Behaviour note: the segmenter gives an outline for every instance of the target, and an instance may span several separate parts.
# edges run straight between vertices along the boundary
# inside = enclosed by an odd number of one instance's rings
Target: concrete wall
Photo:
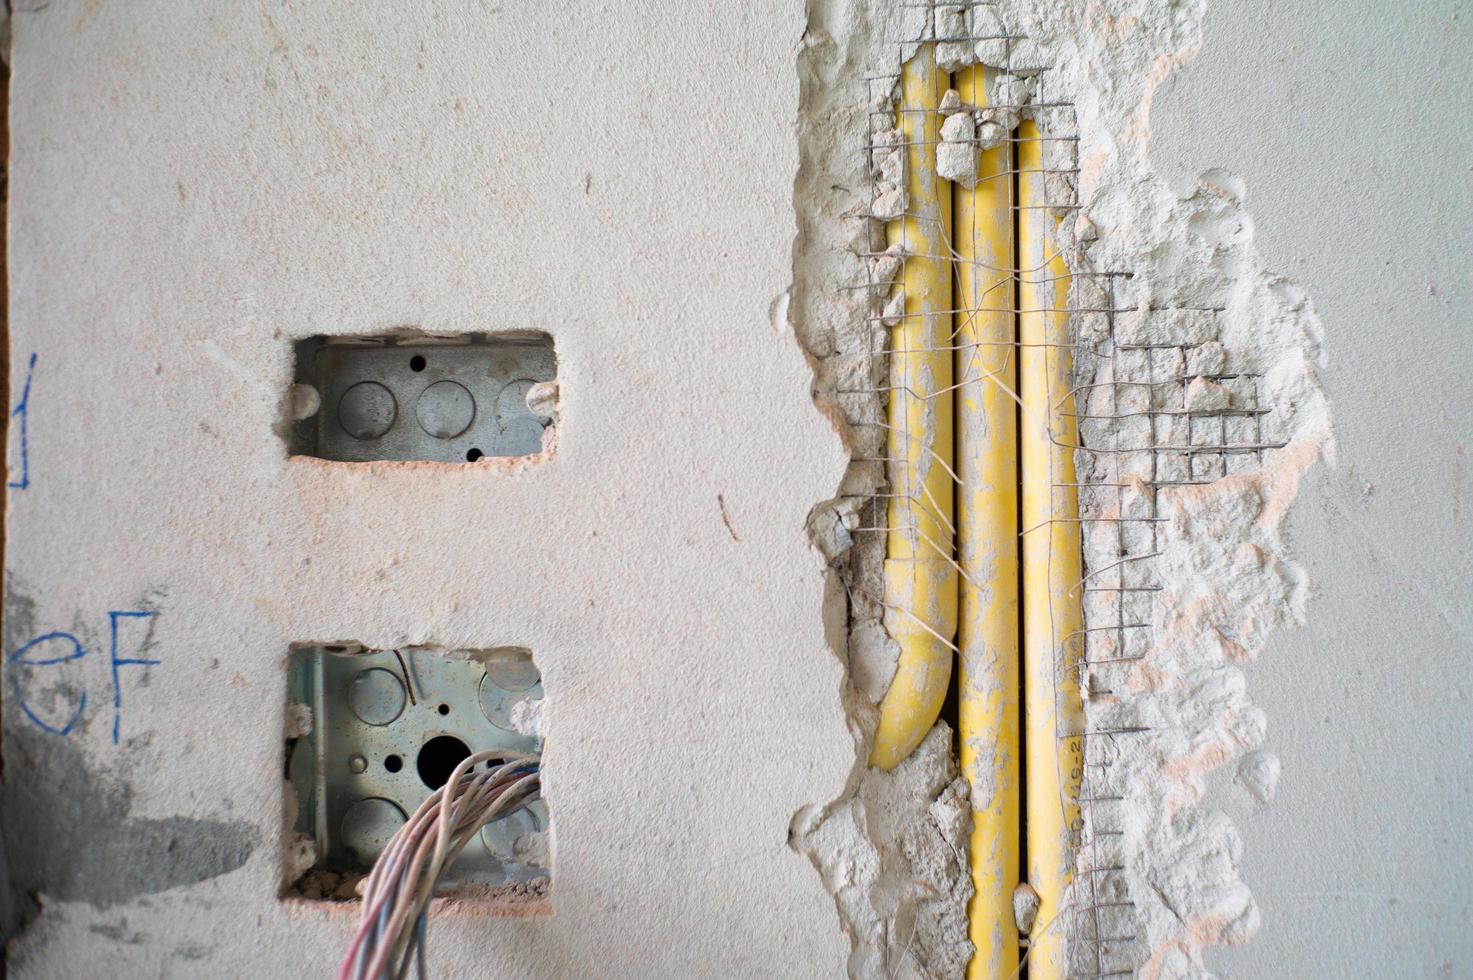
[[[1223,168],[1244,178],[1258,246],[1270,267],[1292,278],[1313,297],[1324,328],[1339,465],[1317,470],[1291,517],[1289,538],[1314,587],[1305,630],[1278,634],[1248,678],[1254,699],[1269,717],[1268,745],[1283,761],[1282,779],[1273,805],[1251,814],[1242,794],[1221,794],[1245,839],[1244,875],[1262,911],[1263,929],[1248,945],[1211,957],[1222,973],[1239,976],[1464,976],[1473,966],[1473,896],[1469,840],[1473,807],[1473,703],[1468,671],[1473,645],[1473,449],[1466,431],[1473,414],[1468,344],[1473,322],[1473,290],[1467,270],[1468,229],[1473,218],[1473,135],[1462,119],[1473,95],[1466,66],[1473,43],[1473,9],[1451,0],[1396,5],[1367,0],[1296,4],[1237,0],[1208,7],[1203,48],[1162,90],[1153,113],[1154,161],[1186,187],[1207,167]]]
[[[808,399],[810,374],[782,316],[791,265],[801,3],[675,4],[290,7],[54,0],[14,15],[11,184],[11,401],[31,382],[22,467],[19,422],[12,425],[7,529],[5,651],[57,630],[72,636],[32,648],[67,663],[5,666],[4,812],[11,873],[35,919],[9,957],[17,976],[230,975],[328,971],[351,930],[348,915],[279,902],[282,710],[287,644],[307,639],[532,648],[549,696],[547,779],[555,821],[554,918],[519,922],[462,914],[435,923],[430,955],[441,971],[502,976],[837,976],[848,949],[821,879],[785,838],[799,806],[837,797],[854,758],[822,629],[820,562],[804,542],[804,513],[838,485],[844,454]],[[1213,794],[1245,838],[1244,870],[1264,923],[1247,946],[1208,954],[1215,969],[1237,976],[1461,976],[1473,961],[1469,866],[1473,516],[1467,338],[1473,293],[1461,268],[1473,206],[1473,141],[1458,115],[1473,94],[1465,71],[1473,13],[1454,3],[1226,1],[1207,10],[1204,47],[1156,94],[1151,159],[1186,192],[1209,167],[1242,176],[1257,249],[1312,297],[1324,328],[1338,465],[1317,469],[1291,515],[1290,540],[1314,587],[1305,629],[1277,635],[1248,678],[1284,774],[1267,808],[1236,792]],[[563,416],[556,458],[522,471],[416,465],[361,469],[288,458],[275,432],[296,338],[408,326],[445,331],[548,330],[559,348]]]
[[[86,654],[61,665],[6,668],[5,811],[15,881],[44,908],[9,959],[15,976],[158,976],[327,974],[350,933],[349,915],[279,904],[283,708],[287,644],[304,639],[531,647],[544,674],[549,707],[546,781],[555,823],[554,918],[518,922],[465,915],[435,922],[429,954],[438,976],[832,976],[846,953],[831,901],[809,863],[786,845],[790,817],[807,800],[837,796],[854,754],[837,695],[840,672],[821,635],[821,562],[805,543],[804,514],[837,484],[844,460],[837,438],[809,402],[810,372],[779,312],[790,280],[800,4],[635,5],[55,3],[15,14],[11,197],[12,382],[18,394],[35,351],[27,435],[29,487],[10,493],[7,651],[51,630],[74,634]],[[440,331],[548,330],[560,354],[564,414],[556,458],[523,471],[430,465],[360,468],[289,458],[275,432],[295,338],[379,331],[404,325]],[[109,611],[156,612],[121,622],[119,657],[160,663],[120,666],[121,732],[116,745]],[[19,707],[60,728],[85,693],[86,707],[67,736],[42,730]],[[55,640],[43,660],[73,652]]]

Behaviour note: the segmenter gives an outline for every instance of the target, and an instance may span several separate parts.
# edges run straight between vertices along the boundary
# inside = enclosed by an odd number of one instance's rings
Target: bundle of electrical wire
[[[338,980],[383,980],[406,977],[412,962],[419,977],[425,976],[426,915],[441,875],[484,825],[537,799],[540,794],[540,756],[500,751],[474,753],[461,762],[441,788],[433,792],[389,842],[363,885],[361,921],[339,969]]]

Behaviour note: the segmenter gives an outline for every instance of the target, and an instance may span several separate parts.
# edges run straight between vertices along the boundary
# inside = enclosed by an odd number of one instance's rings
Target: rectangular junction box
[[[457,764],[471,753],[495,749],[540,753],[541,677],[527,649],[445,650],[417,646],[376,652],[354,645],[298,645],[290,651],[286,732],[287,776],[297,801],[295,826],[288,828],[288,894],[317,898],[352,898],[351,884],[367,871],[392,836],[433,790],[443,785]],[[442,891],[536,897],[545,894],[549,876],[547,852],[548,810],[539,799],[487,824],[452,864],[442,882]]]
[[[288,441],[292,453],[339,461],[429,461],[473,463],[482,458],[528,456],[542,451],[544,433],[556,417],[557,361],[550,336],[526,332],[512,334],[452,336],[316,337],[297,343],[295,380],[286,403]]]

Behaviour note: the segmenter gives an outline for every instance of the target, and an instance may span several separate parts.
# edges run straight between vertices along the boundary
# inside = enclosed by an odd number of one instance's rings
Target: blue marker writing
[[[34,638],[12,653],[9,659],[12,664],[33,667],[54,666],[85,657],[85,650],[77,638],[69,633],[57,631]],[[84,711],[87,701],[85,689],[80,694],[76,708],[70,719],[61,727],[54,727],[35,714],[27,703],[21,689],[18,673],[13,671],[12,676],[14,696],[25,716],[38,726],[51,733],[61,735],[69,734]],[[70,650],[63,654],[42,659],[35,659],[35,655],[27,656],[28,651],[54,641],[70,645]]]
[[[111,666],[113,685],[115,714],[113,728],[113,743],[118,745],[120,738],[121,710],[122,701],[119,680],[119,667],[127,665],[138,666],[151,666],[161,664],[159,660],[133,657],[129,658],[119,657],[119,622],[123,619],[141,619],[150,620],[158,614],[152,611],[109,611]],[[151,637],[151,623],[149,633],[140,644],[140,648],[146,648]]]
[[[11,417],[19,419],[20,478],[18,482],[10,480],[7,485],[10,489],[23,490],[29,488],[28,445],[28,407],[33,373],[37,360],[37,354],[32,352],[29,358],[26,376],[20,400],[12,410]]]

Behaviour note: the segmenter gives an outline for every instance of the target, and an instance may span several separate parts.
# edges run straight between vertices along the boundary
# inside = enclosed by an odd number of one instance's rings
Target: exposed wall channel
[[[793,817],[792,842],[822,874],[853,947],[847,969],[853,977],[956,977],[968,962],[966,842],[975,800],[958,771],[947,713],[913,755],[890,774],[865,766],[869,745],[898,654],[878,602],[885,535],[864,533],[886,488],[883,389],[889,368],[884,353],[895,255],[873,257],[884,211],[875,201],[886,163],[867,152],[870,113],[893,105],[894,92],[869,88],[865,79],[892,73],[920,40],[936,40],[944,71],[978,63],[1004,70],[1003,84],[1045,132],[1078,134],[1052,145],[1050,201],[1078,203],[1059,209],[1058,247],[1069,259],[1081,447],[1076,453],[1085,568],[1085,824],[1067,929],[1072,968],[1081,974],[1201,975],[1207,946],[1248,941],[1260,924],[1249,885],[1240,878],[1240,835],[1213,803],[1209,784],[1271,804],[1280,765],[1263,747],[1268,720],[1252,703],[1241,667],[1258,656],[1270,632],[1302,621],[1307,584],[1279,532],[1306,470],[1333,452],[1327,401],[1319,386],[1319,325],[1312,303],[1295,284],[1265,267],[1254,246],[1245,187],[1230,174],[1210,170],[1186,199],[1171,192],[1149,159],[1153,92],[1199,48],[1203,4],[1123,0],[1084,8],[1058,0],[984,2],[961,7],[814,0],[799,64],[802,88],[793,323],[815,366],[815,399],[855,457],[834,497],[811,512],[810,536],[830,564],[827,617],[834,650],[848,668],[842,696],[855,740],[855,763],[843,796],[807,805]]]

